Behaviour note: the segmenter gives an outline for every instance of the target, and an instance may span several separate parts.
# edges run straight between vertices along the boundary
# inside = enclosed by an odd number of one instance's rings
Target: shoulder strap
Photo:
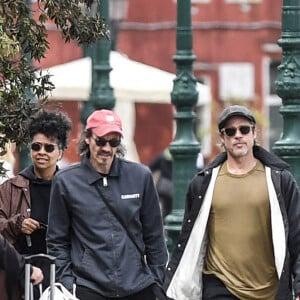
[[[140,248],[137,244],[132,234],[127,228],[127,227],[124,222],[107,200],[104,196],[100,188],[96,182],[95,186],[102,199],[104,203],[114,216],[119,222],[125,230],[128,236],[132,242],[138,250],[142,257],[144,257],[145,254]]]

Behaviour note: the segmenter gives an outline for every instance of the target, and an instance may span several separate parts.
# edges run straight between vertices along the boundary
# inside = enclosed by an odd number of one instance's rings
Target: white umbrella
[[[113,89],[117,100],[124,100],[136,102],[146,102],[171,103],[171,98],[170,94],[173,88],[173,81],[176,75],[130,59],[125,55],[111,50],[110,55],[110,62],[112,69],[110,73],[110,83]],[[50,97],[57,100],[79,100],[84,101],[88,100],[91,88],[91,59],[88,57],[83,58],[49,68],[48,72],[52,75],[51,80],[55,87]],[[210,102],[210,93],[207,86],[197,83],[197,87],[199,94],[199,104],[205,104]]]

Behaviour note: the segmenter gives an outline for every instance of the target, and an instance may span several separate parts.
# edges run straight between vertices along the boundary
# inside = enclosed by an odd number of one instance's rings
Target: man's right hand
[[[21,226],[21,232],[24,234],[29,235],[31,234],[40,227],[40,226],[39,222],[31,218],[25,218],[22,223]]]

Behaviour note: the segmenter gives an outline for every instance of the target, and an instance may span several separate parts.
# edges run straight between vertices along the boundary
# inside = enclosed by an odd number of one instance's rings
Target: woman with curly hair
[[[0,232],[16,249],[20,254],[30,255],[40,253],[46,253],[46,232],[48,221],[48,213],[52,180],[58,169],[57,162],[62,159],[63,153],[67,147],[68,141],[68,135],[72,128],[72,124],[69,118],[65,114],[55,111],[40,110],[31,118],[28,124],[28,129],[30,140],[30,156],[33,164],[24,169],[16,176],[5,181],[0,187]]]

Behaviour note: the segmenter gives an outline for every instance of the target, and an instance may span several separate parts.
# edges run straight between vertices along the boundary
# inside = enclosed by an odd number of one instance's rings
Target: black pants
[[[216,276],[203,274],[203,300],[239,300],[239,299],[230,293],[221,280],[219,280]]]
[[[77,286],[76,289],[76,296],[81,300],[155,300],[155,296],[152,290],[152,286],[147,287],[149,288],[144,289],[137,293],[129,296],[124,297],[112,298],[105,297],[88,288],[81,286]]]

